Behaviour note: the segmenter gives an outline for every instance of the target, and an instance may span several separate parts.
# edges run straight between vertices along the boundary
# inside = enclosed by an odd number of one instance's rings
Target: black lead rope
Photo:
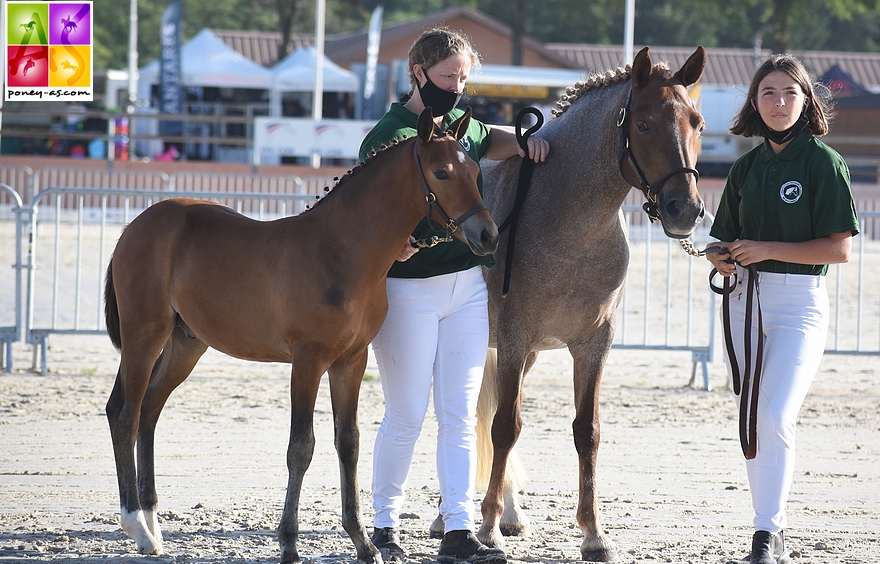
[[[509,227],[510,233],[508,238],[502,294],[502,298],[506,297],[509,292],[515,237],[520,211],[525,200],[532,177],[534,161],[529,158],[528,141],[529,137],[543,125],[544,119],[542,113],[535,107],[526,107],[519,111],[516,118],[515,125],[516,140],[525,153],[521,163],[516,195],[513,208],[508,216],[499,228],[499,234]],[[533,114],[537,123],[522,133],[522,123],[526,114]]]
[[[741,379],[733,341],[732,329],[730,319],[730,294],[737,284],[736,275],[723,279],[722,288],[713,285],[713,279],[717,272],[713,267],[709,277],[710,288],[716,293],[722,295],[722,316],[724,337],[731,368],[734,394],[740,395],[739,433],[742,452],[747,460],[755,459],[757,452],[757,416],[759,388],[762,374],[763,354],[763,323],[758,280],[758,273],[753,264],[745,267],[748,271],[748,279],[745,312],[743,341],[744,349],[744,365]],[[757,314],[758,318],[757,329],[758,334],[755,358],[754,374],[751,374],[751,342],[752,314],[755,302],[757,303]]]

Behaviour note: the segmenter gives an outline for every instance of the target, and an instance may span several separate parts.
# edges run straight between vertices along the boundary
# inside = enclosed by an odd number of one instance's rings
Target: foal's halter
[[[649,184],[645,175],[638,164],[630,146],[628,128],[633,87],[630,83],[625,105],[620,109],[617,121],[618,131],[621,145],[618,159],[620,176],[626,180],[623,169],[624,160],[627,160],[638,177],[641,184],[641,188],[648,201],[642,206],[652,223],[656,220],[660,220],[659,209],[659,194],[667,180],[674,175],[690,173],[694,174],[695,180],[699,181],[699,173],[696,169],[689,167],[681,167],[670,172],[653,183]]]
[[[445,237],[435,236],[415,241],[412,245],[418,248],[430,248],[442,242],[451,242],[454,234],[465,220],[480,211],[488,209],[484,203],[477,205],[455,219],[449,217],[438,202],[435,194],[430,190],[417,152],[418,140],[413,142],[413,152],[426,200],[426,208],[425,217],[428,224],[434,231],[446,231]],[[432,219],[431,215],[432,209],[444,220],[445,226]]]

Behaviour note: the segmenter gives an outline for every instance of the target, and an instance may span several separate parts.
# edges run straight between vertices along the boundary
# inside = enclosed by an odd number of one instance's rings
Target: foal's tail
[[[105,306],[105,318],[107,331],[111,341],[116,349],[121,351],[121,340],[119,316],[115,288],[113,283],[112,268],[112,257],[107,269],[104,294]]]

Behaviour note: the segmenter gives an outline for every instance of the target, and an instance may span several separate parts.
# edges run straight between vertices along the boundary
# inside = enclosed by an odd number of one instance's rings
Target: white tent
[[[183,86],[197,86],[262,89],[270,90],[273,85],[273,74],[267,69],[253,62],[229,47],[206,27],[193,37],[181,47],[181,82]],[[159,61],[155,60],[139,70],[139,99],[148,101],[151,86],[159,83]]]
[[[317,49],[313,46],[298,48],[273,66],[271,70],[276,84],[270,94],[270,115],[281,116],[281,102],[282,92],[315,92],[317,68]],[[360,88],[358,76],[350,71],[343,69],[324,55],[322,67],[322,92],[357,92]]]
[[[313,46],[299,48],[291,53],[272,67],[271,72],[276,81],[276,90],[281,91],[304,91],[311,92],[315,90],[317,59],[317,49]],[[359,88],[359,80],[356,74],[341,67],[325,56],[323,62],[323,91],[328,92],[356,92]]]

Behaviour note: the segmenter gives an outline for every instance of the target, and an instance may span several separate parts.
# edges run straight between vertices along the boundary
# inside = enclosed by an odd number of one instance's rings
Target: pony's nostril
[[[666,203],[665,208],[666,214],[668,218],[673,219],[678,217],[680,213],[680,209],[678,205],[678,201],[674,199]]]

